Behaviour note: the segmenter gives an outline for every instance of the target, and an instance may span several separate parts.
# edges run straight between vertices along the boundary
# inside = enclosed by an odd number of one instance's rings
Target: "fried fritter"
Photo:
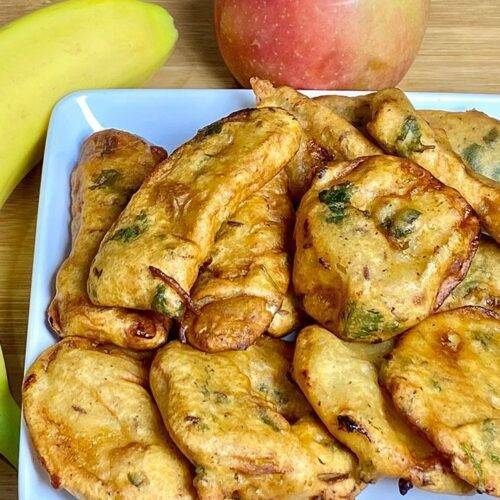
[[[174,446],[163,426],[160,415],[148,390],[148,364],[143,357],[114,347],[106,347],[78,337],[68,337],[43,352],[27,373],[23,387],[23,412],[34,447],[55,488],[64,488],[76,497],[90,499],[117,498],[153,498],[169,500],[175,498],[194,498],[190,465]]]
[[[433,129],[443,129],[446,133],[447,137],[452,148],[473,171],[495,181],[500,182],[500,121],[476,110],[471,110],[464,112],[455,112],[428,110],[422,110],[417,113],[430,124]]]
[[[258,107],[271,106],[280,107],[292,113],[298,120],[304,132],[307,144],[312,140],[312,145],[304,160],[296,157],[287,167],[287,173],[292,181],[292,191],[295,195],[305,193],[309,187],[315,173],[328,160],[354,159],[360,156],[380,154],[382,151],[376,146],[351,124],[326,107],[289,87],[274,88],[270,82],[253,77],[251,84],[257,98]],[[314,154],[315,148],[320,148]],[[318,157],[318,162],[313,158]],[[313,160],[307,160],[312,156]]]
[[[309,326],[301,331],[297,339],[293,367],[294,377],[316,412],[332,434],[356,454],[360,462],[361,473],[364,480],[372,481],[381,476],[396,477],[421,488],[439,492],[465,493],[470,487],[454,476],[448,463],[440,457],[432,445],[422,438],[403,419],[395,409],[388,395],[379,387],[377,366],[382,357],[393,348],[391,342],[373,345],[348,343],[339,339],[328,331],[317,326]]]
[[[440,310],[446,310],[453,309],[465,306],[480,306],[489,309],[495,310],[500,313],[500,248],[494,241],[487,237],[483,236],[481,240],[468,272],[463,280],[450,294],[443,304]]]
[[[393,396],[394,403],[409,419],[413,424],[423,431],[440,451],[447,455],[456,474],[474,486],[478,491],[500,496],[500,364],[500,315],[479,307],[465,307],[433,315],[406,333],[381,368],[381,380]]]
[[[217,231],[243,201],[262,187],[279,172],[296,152],[299,145],[301,130],[297,121],[285,111],[275,108],[239,111],[203,129],[191,140],[179,148],[148,177],[104,239],[94,260],[88,283],[89,296],[94,303],[102,305],[131,307],[139,309],[152,309],[172,317],[182,317],[187,294],[194,283],[200,266],[208,257],[212,249]],[[164,274],[163,282],[151,273],[151,266]]]
[[[275,314],[271,323],[267,331],[267,333],[273,337],[279,338],[284,336],[291,332],[300,326],[303,319],[296,300],[295,293],[293,292],[292,287],[290,287],[283,300],[280,310]]]
[[[289,285],[291,271],[287,251],[290,246],[293,220],[293,210],[288,194],[286,173],[282,171],[257,192],[248,198],[219,230],[214,247],[207,263],[202,268],[191,293],[191,298],[198,310],[196,314],[188,310],[182,321],[183,330],[190,344],[206,352],[214,352],[236,349],[245,349],[264,333],[281,306]]]
[[[454,153],[444,133],[435,132],[426,121],[419,116],[403,92],[398,89],[388,89],[376,93],[371,100],[372,119],[367,125],[368,131],[387,152],[411,159],[426,169],[435,177],[444,184],[457,190],[475,210],[479,216],[482,225],[496,241],[500,243],[500,191],[493,181],[475,176],[465,165],[459,156]]]
[[[366,124],[369,120],[371,115],[370,105],[370,101],[374,93],[352,97],[335,94],[322,95],[314,98],[314,101],[328,108],[358,129],[363,129]]]
[[[296,249],[293,276],[295,290],[306,312],[331,331],[348,340],[363,342],[375,342],[391,338],[419,322],[439,307],[451,290],[465,275],[477,246],[479,223],[471,208],[456,191],[443,185],[422,168],[407,160],[389,156],[373,156],[333,165],[321,172],[303,199],[297,212],[295,232]]]
[[[195,486],[201,498],[219,499],[230,498],[253,499],[257,498],[304,499],[315,497],[324,498],[352,498],[363,485],[356,477],[357,463],[353,455],[333,439],[314,416],[309,405],[299,390],[287,377],[292,355],[292,345],[279,340],[262,337],[245,351],[234,351],[212,354],[207,354],[177,342],[172,342],[159,351],[151,367],[151,386],[166,426],[172,438],[183,452],[196,466]]]
[[[79,336],[135,349],[153,349],[166,341],[171,320],[160,315],[148,312],[140,312],[119,308],[98,307],[92,304],[87,295],[87,281],[92,260],[97,252],[101,240],[126,205],[130,197],[138,188],[152,168],[167,156],[163,149],[153,146],[137,136],[117,130],[105,130],[91,135],[83,145],[80,160],[71,177],[72,195],[72,248],[70,254],[59,269],[56,280],[56,292],[48,311],[48,320],[54,330],[61,336]]]

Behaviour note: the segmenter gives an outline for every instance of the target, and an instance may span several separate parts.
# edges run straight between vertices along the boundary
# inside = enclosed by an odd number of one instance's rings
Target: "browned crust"
[[[166,340],[170,326],[170,320],[156,313],[135,311],[122,308],[109,308],[96,306],[91,303],[86,292],[86,283],[78,293],[70,292],[64,286],[56,286],[56,293],[48,308],[47,319],[52,329],[61,337],[76,335],[102,342],[113,342],[123,347],[128,347],[141,350],[154,348],[160,345]],[[105,171],[108,159],[111,165],[115,162],[118,154],[122,155],[142,150],[142,158],[153,166],[167,157],[167,152],[161,147],[152,145],[140,137],[130,133],[114,129],[109,129],[92,134],[83,143],[78,164],[71,174],[72,218],[72,231],[73,249],[58,273],[65,273],[65,280],[72,279],[70,275],[82,266],[80,259],[72,260],[75,245],[82,245],[83,241],[78,242],[77,238],[81,230],[85,231],[83,215],[84,204],[90,181],[89,174],[93,167],[93,162],[97,162]],[[127,201],[117,198],[110,207],[108,215],[116,211],[115,201],[123,205]],[[103,236],[108,227],[100,227],[94,234]],[[106,210],[104,203],[102,211]],[[93,195],[99,192],[94,190]]]

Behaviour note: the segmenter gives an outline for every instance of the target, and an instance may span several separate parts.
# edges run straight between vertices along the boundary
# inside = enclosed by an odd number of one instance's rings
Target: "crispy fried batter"
[[[89,137],[84,143],[80,160],[71,177],[72,193],[72,248],[70,254],[59,269],[56,280],[56,293],[48,311],[49,324],[61,336],[80,336],[103,342],[110,342],[120,346],[138,349],[153,349],[166,341],[171,320],[160,315],[117,308],[99,307],[92,304],[88,298],[86,285],[92,261],[106,232],[115,221],[133,194],[153,167],[167,156],[165,151],[148,143],[135,135],[116,130],[104,130]]]
[[[303,323],[303,316],[298,306],[295,294],[291,285],[283,300],[280,310],[275,314],[271,323],[267,331],[268,334],[273,337],[279,338],[284,336],[296,329]]]
[[[466,167],[458,155],[454,153],[444,133],[435,132],[426,121],[419,116],[403,92],[398,89],[388,89],[378,92],[371,100],[372,118],[367,127],[369,132],[387,152],[411,159],[425,168],[442,183],[455,189],[465,198],[478,214],[482,225],[500,243],[500,191],[493,181],[478,177]]]
[[[175,281],[187,293],[196,279],[199,268],[211,252],[217,231],[243,201],[262,187],[279,172],[296,152],[299,144],[301,131],[297,121],[285,111],[274,108],[239,111],[203,129],[191,140],[175,151],[171,157],[157,167],[133,197],[103,241],[93,263],[88,283],[89,295],[94,303],[105,305],[117,305],[142,309],[152,309],[173,317],[181,317],[184,309],[182,300],[175,290],[150,274],[148,266],[153,266]]]
[[[373,345],[352,344],[339,339],[326,330],[317,326],[309,326],[301,331],[298,337],[293,364],[294,377],[311,404],[331,433],[353,451],[358,457],[363,478],[369,482],[380,476],[401,478],[420,488],[432,491],[462,493],[471,489],[450,472],[449,463],[440,457],[432,445],[422,438],[403,419],[395,409],[388,395],[379,387],[377,367],[382,357],[391,350],[392,342]]]
[[[471,110],[464,112],[455,112],[428,110],[422,110],[417,113],[431,125],[432,129],[441,129],[445,131],[452,148],[473,171],[495,181],[500,181],[500,121],[476,110]]]
[[[290,281],[291,270],[286,249],[290,248],[293,219],[293,209],[288,195],[286,173],[282,171],[257,192],[248,198],[219,230],[214,247],[207,263],[202,268],[190,295],[199,313],[187,312],[182,322],[186,337],[190,344],[206,352],[215,352],[234,349],[245,349],[264,333],[281,306]]]
[[[317,496],[321,498],[352,498],[363,485],[356,478],[356,461],[352,455],[334,440],[312,414],[312,410],[299,390],[287,377],[292,355],[292,345],[282,341],[263,337],[245,351],[234,351],[212,354],[206,354],[178,342],[171,342],[157,354],[151,369],[151,386],[169,433],[183,452],[196,466],[195,486],[201,498],[219,499],[228,498],[254,499],[258,498],[305,499]]]
[[[326,107],[289,87],[274,88],[270,82],[253,77],[251,84],[257,98],[258,106],[274,106],[283,108],[293,114],[298,120],[301,125],[305,135],[304,144],[297,157],[287,166],[287,172],[291,180],[292,190],[295,196],[303,194],[309,187],[314,175],[327,160],[353,159],[360,156],[380,154],[381,150],[376,146],[351,124]],[[315,156],[313,152],[316,148],[320,148],[316,154],[319,161],[314,160]],[[313,145],[307,146],[311,140]]]
[[[479,307],[465,307],[433,315],[406,333],[381,369],[381,380],[391,393],[395,404],[409,419],[429,437],[437,448],[450,457],[452,467],[456,474],[473,485],[478,491],[500,496],[500,377],[500,315]]]
[[[152,498],[169,500],[175,498],[194,498],[190,465],[170,441],[153,400],[148,391],[148,364],[142,357],[115,347],[106,347],[78,337],[68,337],[43,352],[27,373],[23,387],[23,411],[34,447],[55,488],[64,488],[77,497],[90,499],[119,498],[123,499]]]
[[[479,244],[478,249],[472,261],[470,268],[462,282],[454,289],[442,305],[441,310],[453,309],[465,306],[480,306],[488,309],[495,310],[500,313],[500,248],[494,241],[487,237],[483,236]]]
[[[371,114],[370,105],[370,101],[374,94],[374,93],[352,97],[335,94],[322,95],[314,98],[314,101],[328,108],[348,122],[357,128],[363,129],[370,118]]]
[[[441,184],[426,171],[410,161],[390,156],[375,156],[330,166],[319,175],[302,201],[297,213],[295,232],[296,249],[293,276],[294,286],[306,312],[327,328],[349,341],[375,342],[393,337],[422,320],[436,309],[465,274],[476,248],[479,229],[478,220],[469,206],[457,192]]]

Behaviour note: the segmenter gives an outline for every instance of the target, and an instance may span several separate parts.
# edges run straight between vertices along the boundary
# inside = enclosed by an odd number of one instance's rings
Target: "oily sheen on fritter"
[[[33,445],[43,466],[47,470],[53,487],[65,489],[76,497],[99,500],[104,498],[187,499],[194,498],[190,465],[171,442],[161,420],[160,415],[148,390],[148,364],[143,357],[116,347],[100,346],[86,339],[75,337],[68,337],[43,352],[27,372],[23,387],[23,411]]]
[[[430,317],[406,333],[381,367],[381,381],[392,395],[395,404],[403,414],[433,442],[436,448],[448,456],[455,473],[471,484],[480,492],[500,496],[500,366],[498,362],[500,355],[500,315],[479,307],[464,307],[440,313]]]
[[[286,170],[291,182],[291,189],[295,198],[300,198],[307,191],[316,172],[329,160],[347,160],[356,158],[360,156],[381,154],[383,152],[350,123],[326,107],[306,96],[289,87],[283,87],[275,88],[269,81],[252,78],[251,82],[259,107],[266,106],[273,106],[282,108],[293,114],[299,122],[304,134],[303,142],[298,154],[287,166]]]
[[[419,116],[426,120],[433,129],[443,129],[454,152],[458,154],[466,165],[475,172],[487,178],[500,182],[500,121],[476,110],[471,110],[463,112],[455,112],[431,110],[418,110]]]
[[[464,493],[472,488],[452,474],[448,461],[439,455],[436,449],[410,426],[395,408],[388,394],[380,388],[378,381],[378,368],[383,356],[391,350],[393,345],[390,340],[380,344],[359,344],[342,341],[330,332],[318,326],[311,326],[302,330],[297,339],[293,365],[293,376],[318,415],[333,435],[356,454],[359,459],[362,479],[372,481],[382,476],[400,478],[400,488],[403,493],[412,485],[434,492]]]
[[[235,351],[207,354],[175,341],[169,344],[159,351],[152,365],[150,378],[152,390],[172,439],[196,467],[195,487],[201,499],[239,498],[244,499],[268,499],[351,498],[364,486],[357,478],[357,463],[353,455],[332,438],[313,414],[311,407],[295,385],[287,377],[292,355],[292,345],[279,340],[262,337],[245,351]]]
[[[452,291],[439,310],[444,310],[453,309],[465,306],[479,306],[500,312],[500,248],[498,244],[486,236],[482,236],[476,253],[473,259],[470,267],[462,282]]]
[[[287,252],[290,247],[293,219],[293,209],[288,195],[286,173],[282,171],[257,192],[250,196],[222,226],[217,235],[214,247],[208,260],[201,270],[191,292],[191,299],[198,309],[197,314],[189,310],[181,322],[188,342],[199,349],[209,352],[246,348],[265,332],[275,315],[280,309],[291,279],[291,270]]]
[[[296,249],[293,274],[294,287],[307,313],[328,329],[346,340],[365,342],[377,342],[393,337],[417,323],[437,309],[452,289],[464,276],[476,249],[479,227],[477,218],[470,207],[456,191],[444,186],[426,171],[408,160],[380,155],[334,164],[320,172],[299,206],[296,217],[295,236]]]
[[[126,205],[130,197],[139,187],[144,179],[156,165],[167,156],[163,149],[153,146],[137,136],[119,130],[105,130],[91,135],[84,143],[79,161],[71,176],[72,216],[72,247],[69,255],[59,269],[56,279],[56,291],[48,311],[49,324],[61,336],[79,336],[102,342],[109,342],[120,346],[138,349],[151,349],[165,342],[170,324],[169,319],[160,315],[114,307],[99,307],[90,302],[87,292],[87,281],[91,263],[104,236]]]
[[[404,93],[398,89],[386,89],[375,94],[371,100],[371,108],[372,116],[371,120],[367,125],[368,132],[386,151],[412,160],[423,167],[444,184],[455,189],[462,195],[478,214],[482,225],[496,241],[500,243],[500,190],[495,182],[475,175],[466,166],[458,155],[454,153],[445,134],[435,130],[422,118],[418,114]]]
[[[299,144],[301,131],[297,121],[287,112],[274,108],[240,111],[204,128],[192,139],[179,148],[148,177],[105,237],[93,262],[88,284],[89,295],[94,304],[120,306],[157,311],[169,316],[179,318],[183,314],[187,293],[196,280],[200,266],[207,260],[213,247],[216,235],[221,226],[245,199],[260,189],[280,171],[295,153]],[[163,273],[164,279],[152,274],[151,266]]]

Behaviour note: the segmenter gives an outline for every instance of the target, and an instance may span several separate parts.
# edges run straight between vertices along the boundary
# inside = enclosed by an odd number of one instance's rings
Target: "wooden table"
[[[475,3],[469,0],[433,0],[430,22],[419,56],[401,85],[404,90],[437,91],[500,92],[500,0],[484,0]],[[0,342],[4,351],[14,397],[19,401],[23,367],[34,237],[40,175],[40,167],[36,167],[16,189],[0,213]],[[227,70],[218,52],[213,31],[211,0],[165,0],[157,2],[165,6],[173,15],[180,33],[179,42],[167,65],[152,80],[148,86],[157,87],[235,87],[235,81]],[[45,0],[0,0],[0,25],[22,14],[51,3]],[[6,500],[17,497],[16,473],[0,459],[0,498]]]

